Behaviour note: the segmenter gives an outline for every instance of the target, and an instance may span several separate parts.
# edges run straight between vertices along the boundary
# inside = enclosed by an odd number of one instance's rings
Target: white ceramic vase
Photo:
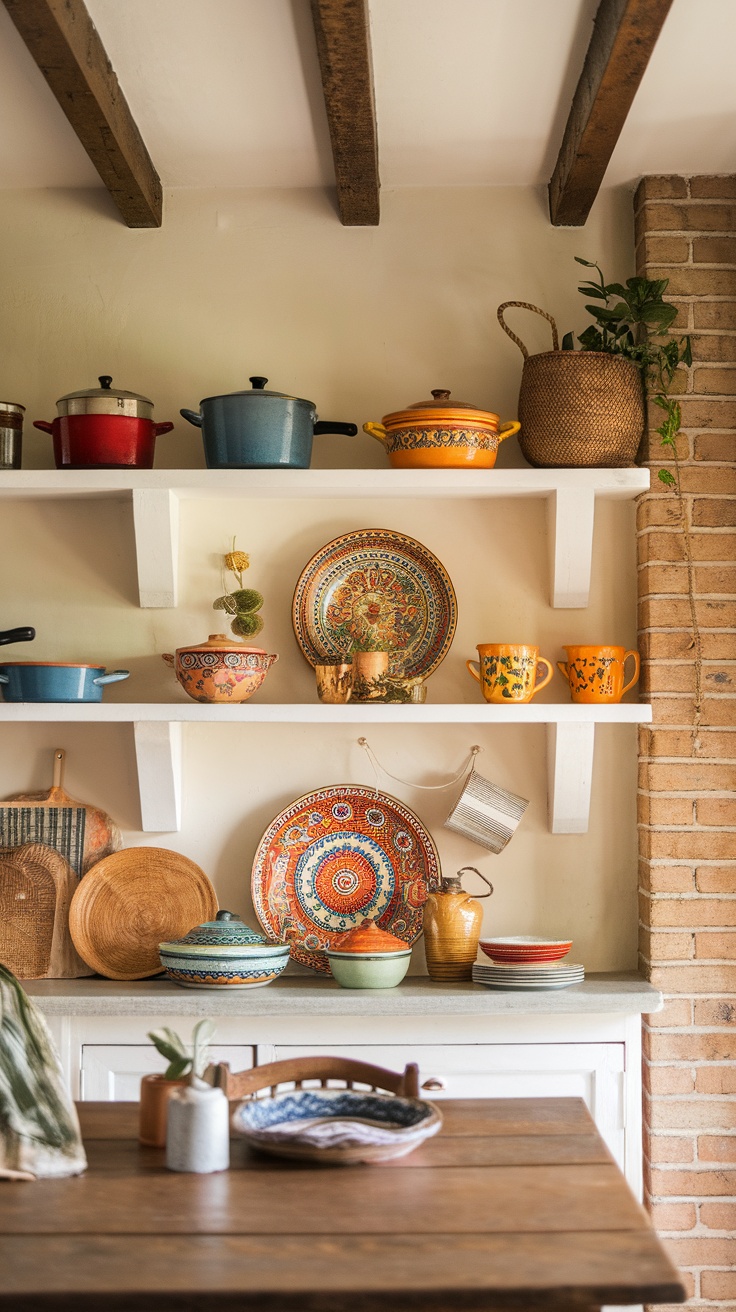
[[[166,1151],[166,1165],[171,1170],[182,1172],[208,1173],[226,1170],[229,1166],[229,1106],[227,1098],[222,1089],[213,1088],[197,1077],[192,1077],[187,1086],[174,1092],[169,1099]]]

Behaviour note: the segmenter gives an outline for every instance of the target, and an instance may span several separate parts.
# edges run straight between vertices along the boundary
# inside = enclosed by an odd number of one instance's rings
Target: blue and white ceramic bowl
[[[270,941],[248,927],[241,919],[228,911],[220,910],[214,921],[199,925],[180,940],[159,944],[159,956],[168,978],[185,987],[243,989],[263,986],[275,979],[283,972],[289,960],[289,947],[287,943]]]
[[[438,1109],[427,1101],[378,1093],[344,1089],[320,1089],[291,1090],[274,1097],[250,1099],[239,1104],[233,1112],[232,1127],[256,1149],[274,1155],[329,1164],[344,1165],[385,1160],[406,1155],[441,1128],[442,1116]]]

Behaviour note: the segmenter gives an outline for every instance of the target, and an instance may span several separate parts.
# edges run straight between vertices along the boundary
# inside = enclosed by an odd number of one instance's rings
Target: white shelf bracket
[[[591,573],[595,503],[595,491],[591,489],[568,489],[558,488],[550,493],[548,500],[548,523],[551,575],[550,597],[552,606],[558,608],[583,608],[588,605]]]
[[[132,493],[140,607],[149,608],[164,608],[177,606],[178,551],[179,547],[179,496],[169,488],[134,489]]]
[[[594,750],[595,724],[591,722],[574,723],[562,722],[547,725],[548,798],[549,828],[552,833],[584,833],[588,832]]]
[[[165,721],[137,721],[133,724],[141,813],[141,827],[143,832],[177,832],[181,829],[182,724]]]

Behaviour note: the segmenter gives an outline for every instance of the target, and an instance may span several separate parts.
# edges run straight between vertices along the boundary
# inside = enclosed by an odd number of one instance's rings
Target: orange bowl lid
[[[331,946],[335,950],[341,953],[347,952],[356,954],[398,952],[406,952],[408,947],[407,943],[398,937],[379,928],[374,921],[366,918],[357,926],[334,940]]]

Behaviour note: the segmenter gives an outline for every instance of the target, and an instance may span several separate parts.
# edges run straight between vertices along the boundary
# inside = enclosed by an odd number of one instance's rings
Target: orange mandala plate
[[[432,838],[415,814],[395,798],[367,787],[342,785],[324,788],[299,798],[276,817],[262,836],[254,860],[252,875],[252,899],[260,924],[272,939],[289,941],[293,959],[323,973],[330,973],[325,950],[340,936],[368,917],[382,929],[412,944],[422,931],[422,910],[428,891],[439,887],[439,858]]]

